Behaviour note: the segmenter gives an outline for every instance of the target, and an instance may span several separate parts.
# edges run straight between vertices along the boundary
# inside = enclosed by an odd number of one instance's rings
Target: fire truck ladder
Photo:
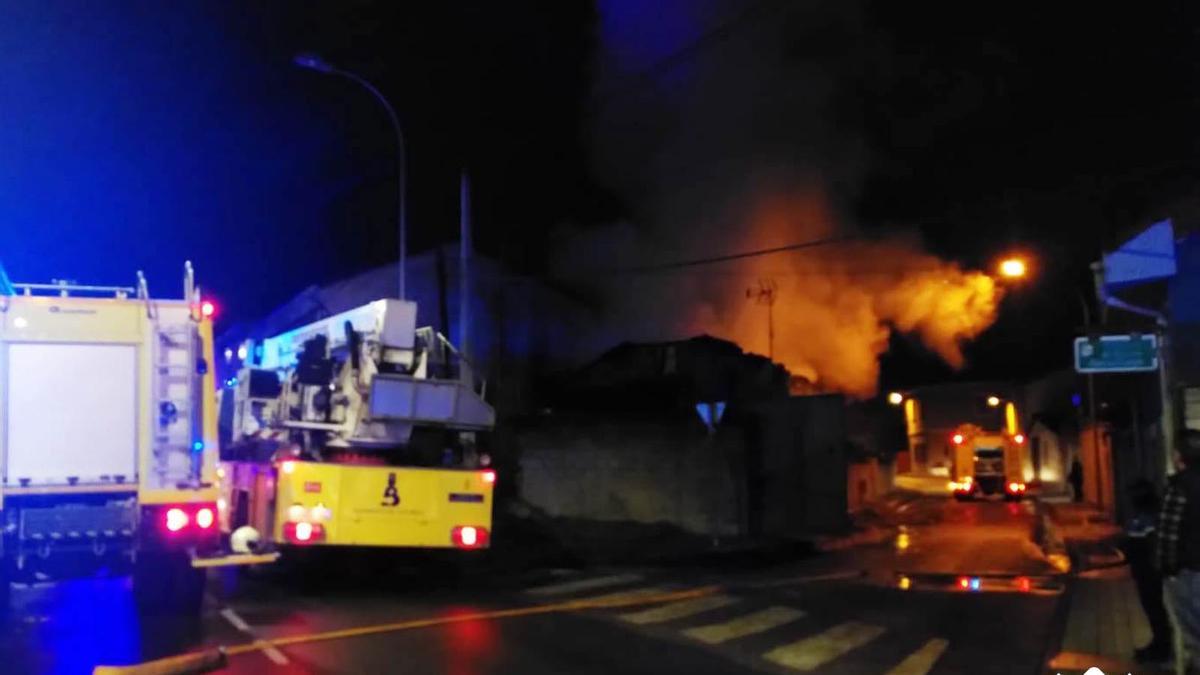
[[[192,486],[198,479],[197,463],[194,459],[194,430],[196,422],[193,401],[198,400],[194,327],[190,324],[156,329],[157,339],[155,343],[155,391],[158,415],[154,438],[152,475],[162,487]]]

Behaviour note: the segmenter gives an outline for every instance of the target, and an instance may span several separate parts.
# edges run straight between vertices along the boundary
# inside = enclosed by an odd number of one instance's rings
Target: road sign
[[[1116,288],[1170,277],[1176,275],[1175,243],[1172,222],[1168,219],[1154,224],[1127,242],[1115,252],[1104,255],[1104,271],[1105,287]]]
[[[1158,369],[1158,345],[1157,336],[1153,334],[1128,334],[1076,338],[1074,345],[1074,359],[1076,371],[1080,373],[1100,373],[1152,371]]]
[[[716,402],[702,402],[696,404],[696,410],[701,419],[710,432],[714,432],[716,425],[720,423],[726,408],[726,402],[722,401]]]

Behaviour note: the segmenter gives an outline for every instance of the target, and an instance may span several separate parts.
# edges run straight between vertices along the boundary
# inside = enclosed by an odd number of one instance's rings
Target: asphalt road
[[[905,506],[901,535],[885,543],[803,560],[758,564],[742,559],[736,565],[720,559],[682,567],[573,570],[522,578],[492,579],[485,572],[458,581],[437,580],[385,563],[370,571],[320,567],[320,583],[305,582],[297,593],[292,579],[227,577],[214,585],[202,618],[138,617],[125,580],[87,580],[14,590],[15,613],[0,637],[0,673],[89,672],[94,664],[127,664],[209,646],[297,640],[231,657],[230,673],[586,673],[798,673],[1038,673],[1055,634],[1059,596],[1051,582],[1036,590],[1052,571],[1027,541],[1034,522],[1029,508],[1001,503],[961,503],[927,497]],[[983,580],[978,591],[960,587],[960,577]],[[1031,579],[1031,592],[1012,585],[1018,576]],[[333,631],[363,631],[367,634],[328,635]]]

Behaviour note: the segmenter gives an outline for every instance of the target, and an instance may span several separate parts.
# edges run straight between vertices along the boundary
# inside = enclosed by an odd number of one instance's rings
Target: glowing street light
[[[997,407],[1001,404],[1001,400],[998,396],[993,395],[986,398],[986,402],[989,407]]]
[[[897,406],[902,404],[904,400],[903,394],[899,392],[890,392],[887,399],[891,405],[895,405]]]
[[[1027,266],[1024,260],[1016,257],[1012,257],[1001,261],[999,268],[1000,274],[1004,277],[1012,279],[1023,278],[1027,272]]]

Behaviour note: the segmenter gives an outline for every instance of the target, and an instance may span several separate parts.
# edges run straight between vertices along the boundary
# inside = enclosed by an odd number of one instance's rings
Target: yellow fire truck
[[[442,335],[428,328],[416,329],[416,304],[385,298],[237,349],[246,361],[223,394],[222,415],[228,421],[229,441],[222,446],[222,517],[237,552],[318,546],[348,546],[438,549],[482,549],[490,544],[495,473],[476,436],[493,428],[495,413],[484,399],[484,384],[477,383],[471,366]]]
[[[218,525],[217,432],[212,353],[212,304],[202,300],[188,263],[181,299],[153,299],[140,272],[137,287],[78,286],[64,281],[47,284],[12,284],[0,273],[0,579],[0,602],[7,606],[10,583],[105,572],[132,572],[136,597],[143,608],[197,611],[202,599],[206,567],[270,562],[273,554],[225,555]]]
[[[951,439],[953,452],[950,489],[957,499],[964,500],[986,495],[1002,495],[1009,500],[1019,500],[1025,496],[1027,487],[1024,478],[1025,436],[1017,428],[1014,414],[1010,414],[1008,423],[1003,430],[987,431],[976,425],[968,424],[958,426]]]

